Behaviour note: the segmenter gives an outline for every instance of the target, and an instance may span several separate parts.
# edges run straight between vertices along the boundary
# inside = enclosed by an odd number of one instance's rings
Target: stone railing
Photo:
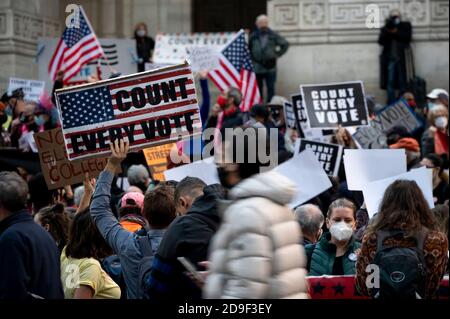
[[[449,40],[449,0],[444,0],[268,0],[268,13],[272,28],[288,38],[291,43],[296,44],[374,42],[379,33],[379,29],[367,27],[366,21],[374,7],[379,13],[381,27],[392,9],[399,9],[402,14],[403,19],[410,21],[414,29],[414,41]]]

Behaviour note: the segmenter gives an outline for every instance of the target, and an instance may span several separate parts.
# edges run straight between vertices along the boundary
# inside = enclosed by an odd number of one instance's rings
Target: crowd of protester
[[[378,212],[373,218],[369,218],[362,193],[348,190],[343,165],[337,177],[330,178],[333,187],[293,210],[288,207],[296,190],[288,179],[272,171],[261,173],[263,163],[239,162],[234,157],[217,165],[220,184],[208,186],[199,178],[187,177],[180,182],[155,180],[144,165],[125,166],[129,145],[125,140],[116,140],[111,146],[111,155],[105,168],[97,179],[85,178],[83,185],[69,185],[59,190],[48,190],[42,173],[32,174],[19,165],[14,172],[0,171],[0,298],[91,299],[148,299],[153,300],[215,298],[308,298],[307,276],[344,275],[355,276],[358,292],[362,295],[376,297],[377,292],[366,285],[367,266],[375,262],[378,250],[411,247],[418,252],[421,269],[412,268],[410,255],[404,258],[405,272],[416,270],[419,284],[415,293],[422,298],[436,298],[441,280],[448,271],[448,228],[449,202],[448,93],[440,88],[428,93],[428,103],[424,106],[417,104],[413,92],[404,91],[399,93],[423,124],[422,131],[410,135],[404,127],[395,127],[386,134],[389,149],[406,149],[408,168],[426,167],[433,170],[433,194],[436,207],[431,211],[417,183],[410,181],[397,181],[386,190]],[[272,129],[278,133],[278,159],[280,163],[293,156],[295,141],[301,133],[286,127],[282,107],[283,97],[274,96],[271,86],[275,70],[269,67],[269,61],[261,61],[261,73],[269,88],[270,104],[255,105],[249,113],[241,112],[242,92],[232,87],[212,104],[205,72],[201,77],[202,104],[201,114],[205,128],[229,129],[242,127],[254,130],[256,134],[269,134]],[[2,128],[0,146],[20,148],[29,152],[26,137],[28,133],[51,129],[59,126],[57,112],[51,99],[44,96],[38,103],[25,101],[21,90],[3,94],[0,104],[0,117]],[[259,17],[260,31],[254,35],[253,40],[278,41],[284,46],[280,56],[288,47],[267,29],[265,17]],[[344,127],[334,131],[333,141],[347,148],[357,148],[350,134]],[[149,50],[155,44],[146,38],[146,28],[141,24],[136,30],[136,38],[141,50]],[[187,258],[199,271],[200,279],[187,273],[179,257]],[[250,148],[248,139],[243,138],[238,140],[246,154]],[[130,186],[123,186],[116,181],[120,170]],[[222,143],[223,156],[232,153],[228,143]],[[376,113],[376,103],[368,101],[371,116]],[[149,60],[144,54],[142,63]]]

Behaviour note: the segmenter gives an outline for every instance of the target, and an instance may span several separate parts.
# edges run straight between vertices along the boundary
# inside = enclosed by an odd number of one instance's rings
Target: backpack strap
[[[146,236],[139,236],[137,237],[138,243],[140,247],[143,257],[149,257],[153,256],[153,252],[151,243],[150,239],[147,234]]]

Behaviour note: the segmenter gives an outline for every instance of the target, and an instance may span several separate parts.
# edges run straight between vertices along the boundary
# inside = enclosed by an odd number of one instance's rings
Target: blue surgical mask
[[[5,114],[8,116],[12,116],[13,115],[13,111],[11,107],[9,105],[5,110]]]
[[[35,116],[34,120],[37,126],[39,126],[44,125],[46,121],[45,120],[43,117],[44,116]]]
[[[437,104],[432,102],[428,102],[427,105],[429,111],[430,109],[430,111],[434,109],[437,105]]]

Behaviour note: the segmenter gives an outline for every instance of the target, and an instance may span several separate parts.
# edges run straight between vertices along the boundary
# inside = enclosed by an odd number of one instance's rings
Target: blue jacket
[[[138,234],[130,232],[122,228],[118,221],[113,214],[110,207],[111,186],[114,175],[108,171],[103,171],[100,175],[98,179],[90,208],[90,212],[93,217],[100,232],[108,243],[118,256],[121,264],[125,282],[127,289],[127,299],[140,299],[143,297],[138,295],[138,288],[140,284],[138,279],[139,273],[138,267],[140,262],[143,257],[138,241]],[[155,254],[163,237],[165,230],[150,230],[147,234],[151,242],[153,253]]]
[[[26,299],[34,295],[47,299],[64,299],[64,295],[61,281],[60,270],[60,260],[59,251],[54,240],[47,231],[34,222],[33,218],[27,210],[23,210],[13,214],[0,222],[0,299]]]

